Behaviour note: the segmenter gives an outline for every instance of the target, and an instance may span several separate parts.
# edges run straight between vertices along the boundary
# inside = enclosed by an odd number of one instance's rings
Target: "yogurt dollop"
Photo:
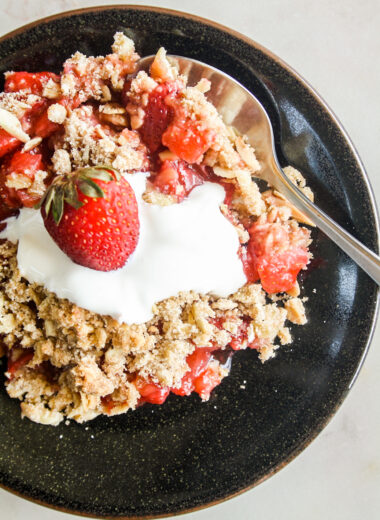
[[[181,291],[193,290],[202,293],[209,292],[225,298],[247,282],[238,254],[239,240],[233,225],[222,215],[219,207],[226,195],[222,186],[208,182],[195,188],[183,202],[164,207],[146,203],[142,198],[146,183],[146,174],[138,173],[126,177],[135,193],[139,209],[140,235],[137,247],[123,268],[109,272],[100,272],[76,264],[60,250],[45,229],[40,212],[33,209],[23,208],[18,217],[9,218],[5,229],[0,236],[18,244],[17,260],[20,272],[29,282],[36,282],[61,298],[66,298],[79,306],[100,314],[109,315],[121,322],[129,324],[147,322],[152,316],[152,307],[154,303],[177,294]]]

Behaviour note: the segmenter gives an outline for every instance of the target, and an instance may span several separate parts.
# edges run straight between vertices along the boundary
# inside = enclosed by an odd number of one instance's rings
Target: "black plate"
[[[231,496],[260,482],[282,467],[303,449],[326,424],[342,401],[356,376],[365,355],[375,319],[377,287],[367,276],[320,232],[315,231],[313,250],[315,258],[304,276],[304,293],[309,297],[308,308],[309,323],[301,328],[293,328],[294,342],[291,348],[282,348],[274,359],[262,366],[254,352],[242,352],[235,356],[231,375],[216,390],[208,403],[202,404],[196,396],[182,398],[172,395],[164,406],[145,406],[132,413],[112,418],[99,418],[83,426],[74,423],[53,428],[20,419],[19,403],[1,391],[0,428],[0,481],[5,488],[41,503],[72,512],[100,516],[126,516],[163,515],[199,507]],[[135,40],[140,54],[152,54],[162,44],[171,53],[193,57],[224,70],[254,92],[268,110],[274,125],[278,152],[283,164],[292,164],[304,172],[320,206],[370,248],[377,250],[377,223],[373,200],[364,170],[350,142],[336,119],[323,102],[300,77],[279,59],[245,37],[213,23],[188,15],[152,8],[122,7],[85,10],[53,17],[18,30],[0,40],[0,70],[58,70],[65,59],[78,49],[86,54],[103,54],[109,52],[115,30],[126,30]]]

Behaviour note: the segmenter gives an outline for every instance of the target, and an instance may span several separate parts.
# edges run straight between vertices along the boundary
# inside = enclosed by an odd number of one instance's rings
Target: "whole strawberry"
[[[47,191],[39,205],[46,229],[60,248],[76,263],[89,268],[101,271],[109,271],[117,269],[123,266],[136,247],[139,235],[139,227],[138,208],[134,192],[128,182],[117,172],[111,168],[105,167],[90,167],[83,168],[64,176],[57,177]]]

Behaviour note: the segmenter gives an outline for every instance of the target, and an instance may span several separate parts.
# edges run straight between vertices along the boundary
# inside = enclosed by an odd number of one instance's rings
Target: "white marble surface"
[[[335,111],[353,140],[367,169],[376,197],[380,198],[379,156],[380,126],[379,94],[380,90],[380,5],[378,0],[286,0],[204,0],[160,1],[146,0],[148,4],[182,10],[210,18],[248,35],[282,57],[310,82]],[[357,381],[343,405],[327,427],[303,453],[271,479],[245,494],[214,507],[186,515],[186,520],[226,520],[233,517],[240,520],[318,520],[322,518],[338,520],[374,520],[379,518],[380,498],[380,377],[380,331],[378,327],[368,356]],[[122,3],[117,1],[45,0],[0,0],[0,34],[5,33],[35,19],[57,12],[86,6]],[[1,517],[11,520],[63,520],[76,517],[43,508],[0,490]],[[134,0],[134,4],[146,3]]]

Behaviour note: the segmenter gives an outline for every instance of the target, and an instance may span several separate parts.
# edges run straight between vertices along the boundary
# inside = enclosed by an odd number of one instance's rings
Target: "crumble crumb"
[[[67,113],[66,108],[62,105],[58,103],[56,103],[51,105],[48,109],[48,119],[53,122],[55,123],[62,124],[65,120]]]
[[[283,304],[287,312],[287,317],[291,322],[300,325],[304,325],[307,321],[304,306],[302,300],[298,298],[291,298]]]
[[[117,54],[125,59],[129,59],[133,57],[135,50],[134,41],[129,38],[121,32],[117,32],[114,36],[114,42],[112,48],[113,53]]]

